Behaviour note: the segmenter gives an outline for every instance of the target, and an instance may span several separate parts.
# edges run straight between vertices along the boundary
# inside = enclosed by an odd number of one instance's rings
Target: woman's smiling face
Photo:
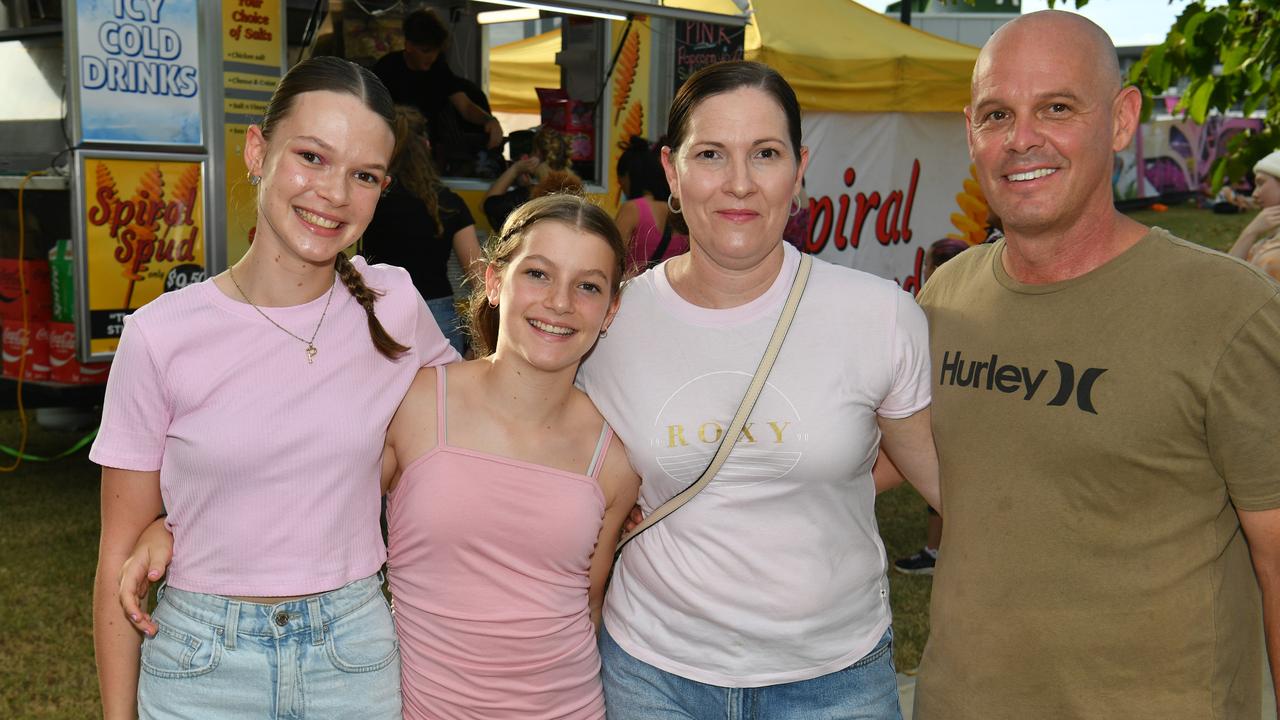
[[[744,87],[705,98],[690,113],[685,137],[678,149],[663,148],[663,168],[690,231],[691,243],[721,267],[741,269],[754,267],[779,246],[794,198],[798,195],[808,157],[807,148],[794,149],[790,143],[786,114],[770,94],[756,87]]]
[[[254,125],[246,136],[245,159],[251,173],[261,177],[258,193],[258,222],[254,243],[270,244],[277,253],[311,264],[330,264],[337,253],[356,242],[367,227],[379,198],[389,179],[387,173],[395,138],[386,121],[351,94],[315,90],[297,95],[287,115],[276,124],[268,141]]]

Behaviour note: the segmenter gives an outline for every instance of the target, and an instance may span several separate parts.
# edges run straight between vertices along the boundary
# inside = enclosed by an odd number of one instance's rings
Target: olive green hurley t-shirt
[[[918,298],[929,318],[934,395],[933,422],[941,463],[944,533],[932,594],[931,635],[922,660],[916,696],[916,720],[1163,719],[1258,718],[1263,645],[1259,591],[1236,511],[1280,508],[1280,299],[1275,283],[1243,263],[1152,229],[1139,243],[1103,266],[1070,281],[1028,286],[1011,279],[1001,264],[1004,242],[967,249],[935,274]]]

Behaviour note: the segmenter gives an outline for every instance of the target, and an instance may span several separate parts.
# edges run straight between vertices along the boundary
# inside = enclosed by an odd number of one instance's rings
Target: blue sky
[[[1091,0],[1079,13],[1097,23],[1109,33],[1117,46],[1154,44],[1162,42],[1168,30],[1189,1],[1187,0],[1127,0]],[[1047,0],[1022,0],[1021,5],[1023,14],[1048,8]],[[882,11],[890,3],[879,0],[858,0],[862,4]],[[1058,0],[1054,8],[1075,12],[1075,0]],[[1225,0],[1213,0],[1210,5],[1223,5]]]

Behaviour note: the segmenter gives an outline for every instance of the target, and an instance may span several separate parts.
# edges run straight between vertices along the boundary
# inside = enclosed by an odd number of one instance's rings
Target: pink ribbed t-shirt
[[[89,457],[100,465],[136,471],[160,471],[161,488],[175,545],[168,583],[183,590],[228,595],[277,596],[323,592],[375,573],[386,558],[379,527],[381,455],[388,423],[419,367],[457,359],[404,270],[353,260],[368,286],[384,293],[374,307],[387,332],[412,350],[393,362],[378,353],[370,340],[365,312],[339,281],[314,343],[319,353],[308,364],[303,344],[273,325],[249,305],[228,298],[210,281],[165,294],[128,317],[106,390],[102,426]],[[262,309],[271,319],[300,336],[309,337],[324,311],[326,294],[301,306]]]
[[[401,648],[403,707],[405,720],[604,720],[604,709],[596,639],[588,604],[590,562],[603,521],[604,498],[596,477],[613,433],[604,425],[590,466],[580,474],[448,445],[446,436],[444,369],[438,373],[438,446],[408,465],[388,501],[389,579]]]

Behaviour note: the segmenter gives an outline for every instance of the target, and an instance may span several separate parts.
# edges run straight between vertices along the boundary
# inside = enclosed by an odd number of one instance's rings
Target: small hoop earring
[[[793,199],[789,213],[789,217],[794,217],[798,215],[801,210],[801,206],[799,197],[798,195]]]
[[[490,300],[488,303],[490,308],[496,308],[498,307],[498,303],[496,301]]]
[[[260,176],[249,173],[247,177],[248,183],[252,186],[256,186],[260,184],[261,180]]]
[[[678,206],[673,205],[673,199],[679,202],[677,197],[676,199],[674,195],[669,195],[666,201],[666,203],[670,211],[671,212],[678,215],[682,213],[682,205]]]
[[[606,338],[608,333],[607,329],[603,330],[599,333],[599,338],[604,339],[602,338]]]

